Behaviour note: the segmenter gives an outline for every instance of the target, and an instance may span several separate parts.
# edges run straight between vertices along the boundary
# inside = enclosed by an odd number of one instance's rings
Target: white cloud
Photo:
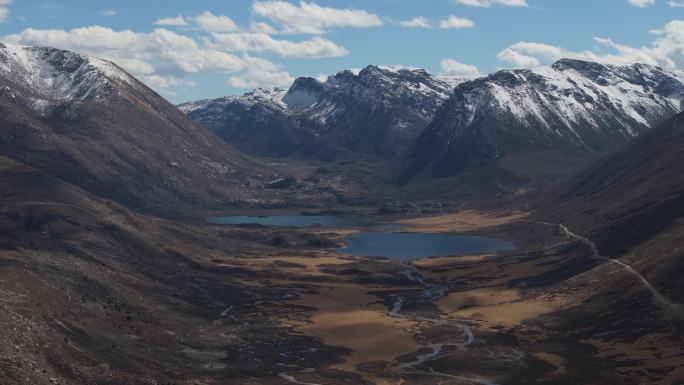
[[[518,42],[501,51],[497,56],[500,60],[505,61],[517,67],[527,68],[536,67],[541,65],[540,59],[545,59],[549,61],[554,61],[564,57],[573,56],[577,56],[559,47],[546,44],[531,42]]]
[[[101,12],[100,11],[100,15],[110,17],[116,16],[117,14],[118,13],[114,10],[105,10]]]
[[[655,0],[628,0],[629,4],[630,4],[637,7],[643,8],[648,7],[655,4]]]
[[[684,1],[680,1],[670,0],[668,2],[669,7],[676,8],[684,8]]]
[[[457,29],[470,28],[474,26],[474,22],[472,20],[465,18],[460,18],[456,16],[452,15],[446,19],[439,22],[439,27],[442,29]]]
[[[215,32],[231,32],[236,31],[239,29],[235,22],[229,17],[225,15],[216,15],[209,11],[206,11],[194,17],[187,17],[180,15],[173,17],[157,19],[154,24],[161,26],[172,26],[179,27],[188,26],[192,20],[201,29],[206,32],[214,33]]]
[[[161,77],[166,78],[166,84],[172,84],[172,78],[178,85],[186,74],[239,71],[244,68],[244,63],[240,58],[228,53],[209,47],[202,46],[192,38],[163,29],[157,29],[149,33],[143,33],[126,30],[116,31],[102,26],[93,26],[67,30],[47,30],[27,29],[19,33],[2,37],[2,41],[18,44],[56,47],[107,59],[114,61],[133,74],[155,80],[155,84],[160,84]]]
[[[403,27],[410,28],[431,28],[431,23],[424,17],[420,16],[410,20],[403,21],[399,21],[399,25]]]
[[[187,75],[207,73],[236,73],[227,81],[231,86],[241,88],[288,86],[295,80],[281,65],[265,59],[244,54],[239,56],[230,52],[272,52],[283,56],[312,58],[337,56],[349,53],[345,49],[326,39],[318,37],[299,42],[277,40],[266,34],[258,33],[214,33],[197,40],[162,28],[146,33],[124,30],[114,30],[99,25],[68,30],[47,30],[27,29],[19,33],[0,37],[0,41],[17,44],[55,47],[91,55],[114,61],[149,86],[171,95],[174,88],[193,87],[195,83],[187,79]]]
[[[239,88],[280,87],[289,87],[294,81],[293,77],[279,65],[264,59],[248,56],[244,56],[243,60],[246,64],[246,71],[243,75],[230,77],[227,84],[232,87]]]
[[[272,52],[285,57],[308,58],[341,57],[350,53],[347,50],[331,41],[320,37],[315,37],[311,39],[299,42],[273,39],[270,35],[262,33],[241,33],[219,34],[214,34],[217,48],[228,51],[235,52]]]
[[[455,0],[457,3],[468,6],[475,7],[489,8],[493,5],[497,5],[515,7],[527,7],[529,6],[526,0]]]
[[[442,70],[442,74],[448,76],[471,78],[483,76],[479,70],[476,66],[467,64],[461,63],[455,60],[447,58],[440,61],[440,65]]]
[[[175,17],[163,18],[157,19],[154,23],[155,25],[162,26],[186,26],[189,24],[188,23],[183,16],[180,15]]]
[[[277,34],[278,32],[274,27],[269,24],[264,22],[260,22],[252,21],[250,26],[250,30],[254,32],[261,33],[263,33],[271,35]]]
[[[324,7],[312,2],[301,1],[298,5],[283,1],[255,1],[252,6],[252,11],[257,15],[269,19],[280,27],[284,33],[324,34],[330,28],[354,27],[358,28],[379,26],[383,24],[378,16],[365,11],[351,8],[343,9]]]
[[[10,10],[7,6],[13,3],[13,0],[0,0],[0,22],[6,21],[10,14]]]
[[[192,74],[208,74],[233,73],[228,81],[230,85],[241,88],[283,86],[288,86],[295,80],[282,65],[262,58],[252,56],[247,53],[270,53],[289,58],[327,58],[348,55],[350,51],[328,39],[318,36],[298,41],[274,38],[274,34],[287,33],[319,34],[333,28],[346,27],[368,27],[382,24],[379,17],[361,10],[328,8],[304,1],[297,4],[291,4],[284,1],[264,1],[256,0],[253,5],[254,14],[266,19],[252,21],[248,29],[240,29],[229,16],[214,14],[208,11],[194,16],[182,15],[158,19],[153,23],[158,26],[181,27],[193,26],[186,34],[160,27],[150,32],[139,32],[128,29],[118,30],[101,26],[86,26],[69,30],[57,29],[48,30],[29,28],[13,34],[0,37],[0,41],[16,44],[54,47],[81,53],[113,61],[150,86],[168,95],[173,95],[172,89],[196,86],[194,82],[189,80]],[[0,0],[0,18],[4,17],[3,10],[12,0]],[[101,11],[102,15],[115,16],[116,11]]]
[[[587,51],[573,51],[557,46],[547,44],[531,42],[518,42],[501,51],[498,55],[499,59],[517,67],[533,67],[552,62],[561,58],[570,58],[616,64],[642,63],[672,69],[684,69],[684,21],[674,20],[665,25],[663,29],[652,31],[657,37],[649,47],[634,47],[617,43],[610,39],[604,38],[594,38],[595,42],[608,49],[610,53]]]
[[[143,82],[150,87],[158,89],[167,89],[173,87],[193,87],[197,84],[195,82],[171,76],[151,75],[142,75],[137,77]]]
[[[238,30],[237,26],[233,20],[227,16],[223,15],[215,15],[208,11],[195,17],[195,21],[199,27],[205,31],[210,32],[230,32]]]
[[[324,83],[329,79],[330,75],[321,73],[315,76],[314,77],[314,78],[323,83]]]

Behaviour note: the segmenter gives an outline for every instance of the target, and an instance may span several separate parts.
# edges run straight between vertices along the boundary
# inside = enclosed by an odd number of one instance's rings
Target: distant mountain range
[[[576,160],[595,157],[621,145],[683,109],[684,87],[679,73],[641,64],[618,66],[564,59],[550,66],[529,70],[504,70],[483,78],[470,80],[443,78],[419,69],[369,66],[359,71],[343,71],[322,82],[313,78],[298,78],[289,89],[256,90],[246,95],[182,104],[181,111],[111,62],[56,49],[0,45],[0,140],[0,155],[47,172],[87,191],[142,210],[167,210],[170,206],[197,205],[221,206],[259,201],[259,186],[278,178],[277,173],[242,153],[241,149],[258,156],[311,157],[328,160],[362,157],[384,161],[400,182],[467,174],[453,185],[500,194],[522,191],[529,178],[511,165],[554,169],[550,172],[566,175],[587,162]],[[453,186],[446,185],[438,190],[449,194]],[[547,154],[556,152],[564,154],[560,159]],[[310,181],[312,191],[320,187]]]
[[[418,175],[443,177],[522,153],[556,150],[582,154],[601,153],[621,145],[658,123],[681,111],[684,106],[684,84],[679,74],[656,67],[641,64],[618,66],[575,60],[563,59],[550,66],[529,70],[504,70],[486,77],[462,83],[439,111],[434,120],[413,145],[402,166],[401,180],[406,181]]]
[[[347,70],[330,77],[324,82],[311,78],[298,78],[288,91],[278,89],[258,90],[241,96],[187,103],[179,106],[190,118],[203,125],[228,142],[255,155],[282,156],[293,155],[329,158],[352,152],[388,159],[394,158],[410,147],[433,118],[440,105],[451,96],[453,88],[463,80],[434,76],[424,70],[381,66],[369,66],[357,72]]]
[[[504,70],[479,79],[444,79],[422,70],[369,66],[359,72],[343,71],[324,82],[311,78],[298,78],[289,89],[256,90],[245,95],[183,104],[180,109],[232,145],[258,156],[286,157],[294,155],[332,160],[352,154],[360,154],[391,161],[398,180],[403,183],[418,177],[448,177],[502,161],[515,164],[518,157],[533,153],[559,152],[565,157],[592,157],[617,147],[683,109],[684,84],[680,73],[642,64],[618,66],[577,60],[563,59],[550,66],[527,70]]]
[[[77,185],[92,193],[118,201],[142,210],[167,210],[175,205],[216,204],[247,199],[245,185],[262,173],[268,172],[189,119],[175,107],[113,63],[57,49],[0,45],[0,155],[42,170],[69,183]]]

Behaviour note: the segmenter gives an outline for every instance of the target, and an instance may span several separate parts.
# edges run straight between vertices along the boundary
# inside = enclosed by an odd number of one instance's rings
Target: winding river
[[[336,251],[340,253],[363,257],[383,257],[401,260],[407,267],[399,273],[424,288],[416,295],[396,295],[392,297],[391,306],[387,313],[390,317],[410,320],[419,324],[437,325],[457,329],[460,333],[460,340],[455,342],[429,342],[424,347],[425,353],[418,354],[411,362],[394,362],[391,369],[399,374],[414,374],[441,377],[490,385],[494,383],[489,379],[458,376],[437,371],[425,364],[438,358],[450,350],[457,349],[462,351],[475,342],[475,336],[470,326],[450,319],[425,317],[404,310],[407,305],[415,305],[423,303],[431,303],[448,295],[449,287],[427,282],[412,265],[411,261],[421,258],[436,256],[449,256],[500,252],[516,249],[511,242],[494,238],[446,233],[432,233],[410,232],[397,225],[377,223],[356,216],[318,216],[297,215],[293,216],[239,216],[215,218],[210,219],[210,223],[229,225],[256,225],[282,227],[303,228],[318,226],[333,228],[353,228],[361,230],[349,236],[346,240],[346,246]],[[322,385],[299,381],[295,376],[299,374],[313,373],[317,369],[294,366],[288,366],[291,370],[280,373],[280,378],[292,384],[305,385]]]

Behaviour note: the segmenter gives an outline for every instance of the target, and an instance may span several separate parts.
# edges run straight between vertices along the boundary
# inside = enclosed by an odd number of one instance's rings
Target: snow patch
[[[110,86],[112,82],[120,82],[135,86],[135,80],[116,65],[111,62],[57,49],[0,44],[0,74],[9,83],[21,93],[28,92],[28,98],[32,98],[31,105],[39,113],[43,114],[48,112],[51,106],[55,106],[65,101],[76,99],[104,99],[114,89]]]

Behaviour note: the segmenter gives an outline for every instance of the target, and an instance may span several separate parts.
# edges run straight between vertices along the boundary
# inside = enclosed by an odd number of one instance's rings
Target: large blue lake
[[[319,216],[294,215],[290,216],[237,216],[210,218],[209,222],[217,224],[232,225],[240,225],[253,224],[278,227],[306,228],[318,225],[333,228],[363,228],[367,231],[354,234],[347,238],[345,247],[337,250],[341,253],[367,257],[384,257],[398,259],[407,261],[415,259],[436,256],[446,256],[491,253],[516,250],[514,244],[509,241],[486,237],[445,233],[419,233],[402,231],[399,225],[379,224],[357,216]]]

